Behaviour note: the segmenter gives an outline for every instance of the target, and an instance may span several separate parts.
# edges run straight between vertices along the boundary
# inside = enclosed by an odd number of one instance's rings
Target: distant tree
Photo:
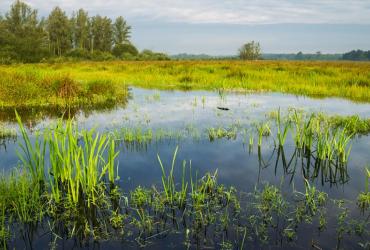
[[[252,41],[251,42],[244,44],[239,50],[239,55],[240,59],[247,60],[256,60],[260,58],[261,56],[261,50],[260,45],[258,42]]]
[[[112,22],[110,18],[106,17],[102,17],[99,15],[92,17],[90,26],[91,32],[90,38],[91,40],[91,51],[97,50],[107,52],[112,50],[113,35]]]
[[[50,44],[50,51],[55,55],[61,56],[62,55],[72,48],[72,28],[71,23],[67,16],[65,12],[60,9],[59,7],[55,7],[52,11],[48,17],[47,21],[46,28],[48,32]]]
[[[302,52],[300,51],[296,54],[295,59],[298,60],[303,60],[304,58],[304,56]]]
[[[89,20],[88,13],[82,9],[79,9],[76,14],[72,19],[73,27],[73,34],[74,45],[76,48],[83,49],[88,49],[89,47]]]
[[[344,54],[343,53],[342,59],[345,60],[365,61],[369,61],[370,59],[370,50],[368,51],[357,50],[353,50]]]
[[[114,43],[116,45],[120,44],[129,43],[129,41],[131,30],[131,26],[128,25],[122,16],[118,16],[120,17],[116,18],[115,22],[113,25]]]

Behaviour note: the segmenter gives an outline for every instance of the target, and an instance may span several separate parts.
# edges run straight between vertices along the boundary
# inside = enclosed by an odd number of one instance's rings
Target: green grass
[[[340,97],[363,102],[370,102],[370,64],[354,62],[306,62],[274,61],[255,61],[251,62],[237,61],[142,62],[119,62],[87,62],[51,64],[43,64],[0,66],[0,106],[5,107],[28,106],[39,106],[92,105],[112,101],[117,102],[126,96],[126,85],[148,88],[190,90],[196,89],[213,90],[218,90],[221,96],[226,90],[243,91],[268,91],[288,93],[318,97]],[[158,96],[154,96],[153,100],[159,100]]]
[[[68,72],[61,73],[55,72],[51,69],[46,71],[42,70],[35,65],[25,65],[12,68],[7,68],[0,65],[0,71],[2,76],[0,80],[0,107],[5,108],[11,108],[16,107],[20,108],[35,107],[41,107],[45,108],[56,107],[81,107],[100,106],[112,103],[120,103],[125,102],[128,92],[125,85],[109,79],[105,79],[97,78],[89,80],[73,78]]]

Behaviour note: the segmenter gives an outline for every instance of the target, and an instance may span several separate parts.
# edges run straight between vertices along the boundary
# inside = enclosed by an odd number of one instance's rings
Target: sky
[[[118,16],[122,15],[132,27],[132,41],[140,49],[146,48],[171,54],[184,53],[219,55],[231,55],[236,54],[239,47],[244,43],[252,40],[259,41],[264,53],[296,53],[300,51],[307,53],[314,53],[318,51],[325,53],[341,53],[354,49],[370,50],[370,0],[63,0],[26,0],[25,2],[38,10],[40,16],[47,16],[54,6],[59,6],[70,15],[74,11],[82,8],[88,11],[90,15],[100,14],[108,16],[113,19]],[[3,14],[8,10],[13,0],[0,0],[0,13]]]

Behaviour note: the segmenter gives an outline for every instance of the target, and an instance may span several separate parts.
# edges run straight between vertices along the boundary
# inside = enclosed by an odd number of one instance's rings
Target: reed
[[[8,201],[4,204],[11,204],[10,208],[21,223],[34,223],[43,219],[46,213],[50,218],[63,221],[63,226],[66,230],[71,231],[72,236],[84,234],[94,234],[97,227],[104,227],[106,222],[101,210],[107,209],[107,206],[114,206],[117,190],[114,183],[118,178],[118,164],[116,164],[117,153],[114,140],[109,135],[101,135],[93,130],[89,131],[79,129],[73,120],[59,121],[55,126],[51,127],[36,135],[33,144],[17,113],[16,114],[23,140],[23,144],[19,144],[22,151],[18,154],[23,165],[21,173],[13,176],[10,183],[14,189],[13,193],[8,191],[13,189],[5,186],[6,192],[8,192],[13,202]]]
[[[256,128],[258,133],[258,147],[260,148],[262,145],[262,141],[263,137],[266,137],[270,135],[271,133],[271,131],[270,126],[268,122],[264,123],[260,123]]]
[[[174,176],[174,169],[178,148],[177,146],[176,148],[173,157],[171,166],[170,170],[168,174],[166,173],[165,168],[158,154],[157,156],[162,172],[162,183],[166,198],[167,202],[171,205],[174,206],[175,204],[175,200],[176,190]]]
[[[278,110],[276,121],[277,132],[277,136],[279,144],[279,146],[284,146],[286,139],[290,126],[290,122],[288,121],[283,123],[281,117],[280,107]]]
[[[51,167],[50,172],[50,184],[53,191],[55,202],[60,201],[61,197],[60,191],[64,189],[67,201],[76,205],[82,200],[87,202],[88,207],[96,204],[99,197],[100,188],[103,183],[105,178],[113,184],[118,177],[118,166],[115,165],[115,161],[119,153],[115,149],[115,143],[113,139],[106,135],[101,135],[93,131],[79,131],[73,121],[67,121],[64,126],[60,121],[57,126],[46,134],[49,147],[50,163]],[[104,158],[107,153],[107,159]]]
[[[19,126],[23,141],[23,144],[19,145],[23,153],[19,152],[17,153],[25,168],[27,168],[32,177],[35,182],[39,182],[43,186],[45,179],[45,161],[46,143],[46,139],[40,139],[39,134],[36,134],[35,142],[32,144],[27,132],[22,123],[21,119],[16,111],[15,112],[17,121]]]

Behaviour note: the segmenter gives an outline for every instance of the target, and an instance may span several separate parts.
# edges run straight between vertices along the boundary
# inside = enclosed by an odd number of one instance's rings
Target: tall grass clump
[[[53,70],[46,70],[43,68],[23,66],[15,69],[4,70],[3,67],[0,67],[0,73],[2,77],[0,80],[0,107],[7,108],[34,107],[32,108],[49,108],[82,107],[99,106],[107,104],[111,102],[117,103],[124,103],[129,94],[125,84],[101,77],[90,80],[72,76],[69,72],[57,72]]]
[[[93,130],[79,130],[74,120],[59,121],[55,126],[45,130],[42,135],[38,134],[31,140],[19,117],[16,113],[24,144],[19,144],[22,150],[18,154],[21,160],[25,174],[19,175],[14,181],[17,186],[15,190],[21,192],[14,195],[20,203],[11,202],[15,207],[18,217],[23,221],[28,220],[34,213],[32,208],[27,207],[34,204],[40,207],[47,203],[47,210],[40,210],[63,225],[72,235],[92,233],[92,229],[106,224],[107,216],[102,216],[103,210],[109,213],[113,195],[118,192],[115,182],[119,177],[117,159],[118,153],[113,138],[105,134],[101,135]],[[40,202],[43,196],[44,203]],[[61,229],[57,224],[56,228]]]
[[[31,140],[17,112],[15,112],[17,120],[23,141],[23,144],[19,145],[22,151],[23,152],[18,152],[18,156],[21,160],[24,167],[28,170],[32,177],[34,181],[39,183],[42,187],[45,183],[45,165],[46,145],[47,141],[44,137],[43,140],[38,133],[36,133],[34,143],[32,144]]]
[[[118,154],[115,150],[115,142],[106,135],[101,135],[92,131],[84,131],[79,132],[72,121],[67,121],[65,125],[59,123],[53,131],[49,132],[48,138],[50,153],[50,183],[54,200],[58,203],[62,198],[74,205],[84,201],[88,207],[96,204],[100,194],[102,194],[101,190],[105,178],[113,183],[118,176],[115,164],[115,160]]]

